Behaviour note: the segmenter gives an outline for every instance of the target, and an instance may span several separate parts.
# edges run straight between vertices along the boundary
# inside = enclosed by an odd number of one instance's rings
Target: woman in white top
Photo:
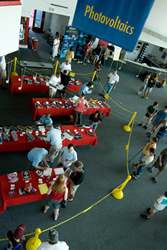
[[[55,56],[59,55],[58,54],[58,50],[60,42],[60,35],[56,35],[58,36],[54,39],[53,44],[52,52],[52,56],[50,57],[51,61],[54,61]]]

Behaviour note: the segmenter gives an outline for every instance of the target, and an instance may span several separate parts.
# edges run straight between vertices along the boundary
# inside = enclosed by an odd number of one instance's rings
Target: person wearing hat
[[[69,196],[68,201],[73,201],[73,199],[78,188],[83,181],[85,177],[85,170],[83,166],[83,163],[81,161],[77,161],[73,163],[73,165],[76,171],[74,173],[73,171],[71,175],[70,176],[68,172],[65,173],[65,175],[68,179],[70,183],[70,192]]]
[[[60,42],[60,35],[56,35],[58,36],[54,39],[53,43],[52,54],[53,55],[49,58],[53,63],[55,56],[59,55],[58,54],[58,50]]]
[[[10,231],[7,232],[7,238],[8,238],[10,242],[8,244],[8,249],[11,249],[17,246],[16,250],[17,249],[18,250],[22,250],[24,248],[22,247],[23,241],[25,241],[24,233],[26,229],[26,226],[24,224],[20,224],[16,229],[15,231],[10,230]]]
[[[65,243],[67,242],[61,241],[58,240],[59,236],[58,232],[54,229],[51,229],[48,234],[48,239],[47,241],[42,243],[37,249],[38,250],[68,250],[69,248],[69,246]]]

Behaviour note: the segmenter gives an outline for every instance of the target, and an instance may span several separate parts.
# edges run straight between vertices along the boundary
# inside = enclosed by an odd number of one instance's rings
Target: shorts
[[[95,55],[96,58],[99,59],[99,55]]]
[[[52,204],[55,209],[59,209],[61,206],[62,199],[61,201],[52,200],[49,196],[48,196],[46,200],[46,206],[50,207]]]
[[[157,128],[158,128],[160,124],[156,124],[154,120],[152,123],[152,125]]]
[[[153,88],[151,88],[147,87],[145,91],[147,93],[151,93]]]
[[[154,163],[154,167],[157,168],[159,168],[157,169],[161,172],[165,170],[166,169],[166,165],[161,164],[163,165],[161,166],[159,166],[159,159],[156,159],[158,160]]]
[[[155,213],[159,211],[161,210],[156,209],[154,206],[154,204],[151,208],[151,210],[154,214]]]
[[[75,193],[80,185],[72,185],[71,183],[70,188],[70,193],[71,195],[75,195]]]

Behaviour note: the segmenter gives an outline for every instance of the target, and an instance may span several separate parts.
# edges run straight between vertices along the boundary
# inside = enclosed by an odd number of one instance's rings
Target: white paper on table
[[[56,86],[58,90],[61,90],[65,87],[63,86],[65,85],[61,84]]]
[[[54,169],[56,175],[64,174],[64,169],[62,168],[58,168]]]
[[[71,102],[75,103],[76,101],[79,97],[75,95],[74,97],[70,98],[69,98]]]
[[[52,168],[46,168],[48,169],[44,170],[43,175],[46,176],[51,176],[52,170]]]

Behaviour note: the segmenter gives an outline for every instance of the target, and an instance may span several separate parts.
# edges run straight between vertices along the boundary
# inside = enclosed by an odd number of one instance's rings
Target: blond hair
[[[56,193],[64,193],[66,189],[65,184],[65,182],[64,175],[59,175],[56,181],[53,185],[52,187],[52,191],[54,191]]]

